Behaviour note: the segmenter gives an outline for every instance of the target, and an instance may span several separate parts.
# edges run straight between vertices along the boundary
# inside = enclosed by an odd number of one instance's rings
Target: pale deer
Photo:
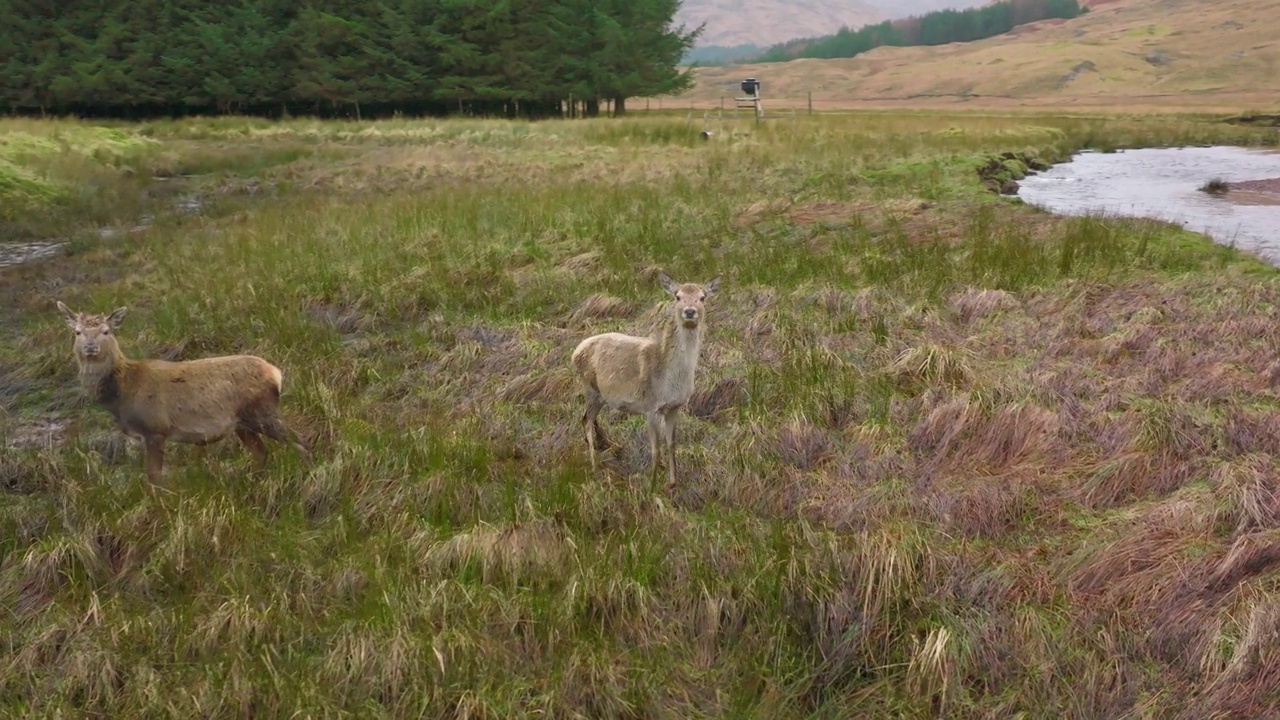
[[[675,428],[678,415],[693,393],[705,321],[704,300],[718,289],[720,278],[716,277],[704,286],[676,283],[664,273],[658,273],[662,287],[674,297],[663,325],[647,338],[613,332],[589,336],[577,346],[572,355],[572,363],[583,384],[586,397],[586,409],[582,418],[593,471],[597,468],[597,442],[607,442],[598,422],[598,414],[605,405],[645,417],[651,453],[651,486],[656,490],[659,468],[660,439],[666,451],[669,484],[675,482]]]
[[[145,448],[147,477],[154,482],[162,478],[166,440],[203,446],[235,434],[251,453],[260,469],[265,465],[268,453],[262,435],[294,445],[305,459],[312,457],[308,448],[280,418],[278,408],[283,381],[280,369],[259,357],[244,355],[216,357],[176,362],[160,360],[130,360],[122,353],[114,333],[128,311],[124,306],[107,315],[75,313],[59,300],[57,306],[75,333],[74,350],[82,389],[92,401],[106,408],[126,435],[140,440]]]

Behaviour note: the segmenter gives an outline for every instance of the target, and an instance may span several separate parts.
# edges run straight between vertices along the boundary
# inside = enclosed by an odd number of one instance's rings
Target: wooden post
[[[808,114],[811,115],[813,114],[812,92],[810,90],[808,93]]]
[[[721,113],[723,113],[725,100],[724,96],[722,95],[720,99],[720,109]]]

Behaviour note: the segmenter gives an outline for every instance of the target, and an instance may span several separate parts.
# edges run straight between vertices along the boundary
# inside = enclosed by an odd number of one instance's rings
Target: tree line
[[[1083,13],[1077,0],[1011,0],[991,5],[959,11],[946,10],[868,26],[855,31],[845,27],[833,35],[795,40],[775,45],[758,58],[756,62],[782,62],[799,58],[848,58],[881,46],[905,46],[934,45],[979,40],[1008,32],[1018,25],[1054,18],[1071,19]]]
[[[702,31],[672,26],[678,0],[243,0],[0,0],[0,107],[15,113],[50,113],[133,118],[166,115],[229,113],[277,116],[284,113],[347,116],[454,113],[538,117],[568,113],[597,114],[603,102],[622,114],[626,98],[677,93],[691,86],[692,76],[677,65]]]

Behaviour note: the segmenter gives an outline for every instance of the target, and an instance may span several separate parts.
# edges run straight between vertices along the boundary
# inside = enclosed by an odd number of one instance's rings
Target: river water
[[[1207,194],[1198,189],[1215,177],[1231,182],[1280,178],[1280,153],[1226,146],[1204,147],[1135,149],[1111,153],[1083,152],[1071,160],[1020,181],[1019,196],[1027,203],[1064,216],[1101,214],[1146,217],[1177,223],[1192,231],[1203,233],[1219,242],[1253,252],[1273,264],[1280,265],[1280,205],[1239,201],[1245,196],[1233,192],[1226,197]]]

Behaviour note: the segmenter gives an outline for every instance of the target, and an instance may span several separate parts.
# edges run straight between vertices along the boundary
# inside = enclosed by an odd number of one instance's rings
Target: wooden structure
[[[754,110],[757,122],[763,119],[764,113],[761,94],[761,89],[762,83],[755,78],[748,78],[742,81],[741,86],[744,96],[736,97],[735,99],[737,108],[748,108]]]

